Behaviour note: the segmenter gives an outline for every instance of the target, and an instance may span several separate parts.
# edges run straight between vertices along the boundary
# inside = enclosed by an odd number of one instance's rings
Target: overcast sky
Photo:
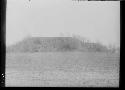
[[[106,45],[110,44],[114,44],[119,47],[120,37],[120,1],[79,1],[79,2],[72,0],[30,0],[32,1],[26,0],[7,0],[7,4],[6,29],[6,44],[9,45],[13,44],[21,40],[25,37],[29,36],[35,36],[54,37],[62,35],[60,34],[62,33],[68,36],[72,35],[73,34],[80,35],[94,41],[99,41]]]

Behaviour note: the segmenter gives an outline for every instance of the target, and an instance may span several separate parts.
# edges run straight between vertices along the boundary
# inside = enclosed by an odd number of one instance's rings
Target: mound
[[[102,52],[107,51],[107,48],[106,47],[102,45],[97,43],[85,42],[76,38],[72,37],[29,37],[31,38],[27,38],[20,42],[15,44],[16,45],[14,45],[7,47],[6,51],[9,52],[44,52],[59,51],[91,51]]]

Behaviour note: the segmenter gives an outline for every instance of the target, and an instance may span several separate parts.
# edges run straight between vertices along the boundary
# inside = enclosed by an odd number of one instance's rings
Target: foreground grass
[[[117,87],[119,84],[119,55],[108,53],[102,53],[78,52],[44,52],[42,53],[8,53],[6,56],[6,86],[76,86],[87,87],[91,86],[94,87],[94,86],[98,87],[98,86],[102,87],[109,86],[107,87],[113,86]]]

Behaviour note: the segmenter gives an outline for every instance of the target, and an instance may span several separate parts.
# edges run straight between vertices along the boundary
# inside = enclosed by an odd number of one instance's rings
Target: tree
[[[64,37],[66,38],[62,38],[60,43],[59,44],[59,49],[63,51],[72,51],[77,49],[78,47],[78,45],[77,40],[76,40],[71,37]]]

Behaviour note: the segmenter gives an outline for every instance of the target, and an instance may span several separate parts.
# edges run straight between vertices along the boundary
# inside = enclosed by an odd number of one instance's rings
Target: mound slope
[[[70,37],[29,37],[31,38],[27,38],[18,43],[17,43],[14,45],[7,47],[6,50],[8,52],[44,52],[59,51],[86,51],[103,52],[108,51],[108,49],[104,46],[100,44],[96,43],[88,42],[83,41],[85,40],[79,40],[78,38]]]

